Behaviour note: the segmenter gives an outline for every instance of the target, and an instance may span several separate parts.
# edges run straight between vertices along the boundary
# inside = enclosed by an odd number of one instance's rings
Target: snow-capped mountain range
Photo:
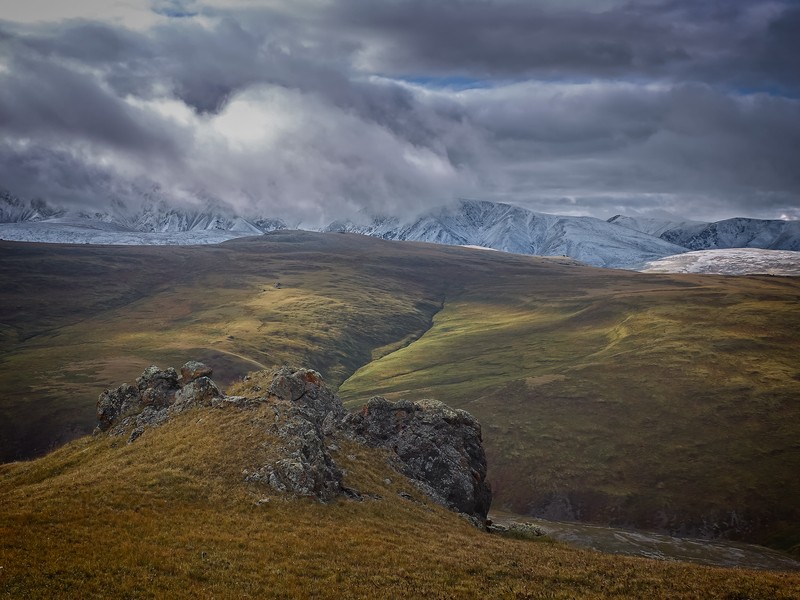
[[[764,220],[745,218],[733,218],[715,222],[675,221],[652,219],[639,219],[618,215],[608,220],[611,223],[659,237],[664,240],[692,250],[707,250],[733,248],[754,248],[780,250],[800,251],[800,221]]]
[[[654,261],[694,250],[729,248],[763,248],[800,251],[800,222],[731,219],[714,223],[634,218],[618,215],[606,221],[591,217],[576,217],[545,214],[506,204],[474,200],[461,200],[405,221],[392,217],[366,218],[361,224],[338,220],[322,230],[363,234],[387,239],[482,247],[513,253],[533,255],[568,256],[594,266],[614,268],[639,269]],[[178,210],[157,197],[149,197],[138,211],[130,212],[120,203],[114,204],[109,212],[78,212],[52,207],[42,201],[23,201],[8,193],[0,193],[0,239],[56,243],[129,244],[166,244],[187,245],[217,243],[239,237],[251,236],[288,228],[284,221],[274,218],[245,218],[211,203],[203,210]]]
[[[113,203],[109,212],[72,211],[51,207],[41,200],[26,202],[6,192],[0,192],[0,239],[52,243],[79,243],[125,245],[189,245],[218,243],[239,237],[258,235],[278,229],[286,229],[286,224],[279,219],[264,218],[248,220],[210,203],[204,210],[181,210],[170,207],[165,200],[149,196],[138,211],[130,211],[120,203]]]
[[[631,268],[651,260],[686,251],[686,249],[647,234],[617,226],[593,217],[568,217],[539,213],[506,204],[462,199],[455,205],[439,209],[406,223],[392,218],[377,219],[367,225],[361,226],[348,222],[334,222],[326,230],[359,233],[392,240],[420,241],[452,245],[479,246],[519,254],[552,256],[565,255],[595,266],[622,268]]]

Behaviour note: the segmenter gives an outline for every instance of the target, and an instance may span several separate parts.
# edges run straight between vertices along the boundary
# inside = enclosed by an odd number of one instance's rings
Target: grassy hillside
[[[205,408],[188,411],[159,428],[146,431],[133,445],[105,435],[80,439],[40,459],[0,466],[0,598],[216,597],[337,598],[409,597],[456,598],[492,597],[505,598],[741,598],[777,600],[795,598],[800,594],[800,575],[703,567],[681,563],[609,556],[548,543],[510,539],[478,531],[460,517],[424,500],[408,481],[388,468],[385,455],[341,439],[336,459],[348,472],[346,484],[382,498],[361,501],[339,500],[327,505],[308,500],[291,500],[262,485],[245,483],[241,470],[265,463],[277,441],[268,433],[275,416],[268,405],[249,410]],[[413,493],[417,502],[401,498],[400,491]]]
[[[434,397],[474,413],[483,424],[497,506],[525,513],[713,535],[720,533],[789,548],[800,542],[800,370],[796,358],[800,344],[800,282],[794,278],[649,275],[589,268],[563,261],[423,244],[393,243],[354,235],[281,232],[256,240],[237,240],[212,248],[116,248],[54,247],[7,243],[0,245],[0,460],[32,455],[92,428],[95,397],[102,389],[136,377],[147,364],[179,364],[190,357],[207,361],[224,382],[261,366],[290,362],[318,368],[348,401],[358,403],[372,395]]]
[[[48,246],[0,243],[0,461],[36,455],[92,429],[96,397],[104,388],[135,378],[148,364],[181,364],[190,356],[213,364],[218,381],[228,382],[252,370],[286,362],[313,366],[336,384],[376,356],[422,333],[441,304],[446,283],[435,280],[433,268],[424,266],[425,253],[396,251],[391,245],[347,236],[297,235],[286,233],[269,236],[274,241],[188,248]]]
[[[483,423],[497,501],[508,509],[560,519],[579,519],[710,535],[725,533],[789,547],[800,540],[800,479],[800,444],[797,427],[800,410],[800,281],[774,278],[671,277],[659,280],[637,275],[597,274],[557,288],[543,289],[541,282],[504,279],[487,282],[486,288],[449,297],[430,330],[417,342],[360,369],[340,390],[344,398],[356,399],[373,394],[414,398],[430,396],[469,410]]]

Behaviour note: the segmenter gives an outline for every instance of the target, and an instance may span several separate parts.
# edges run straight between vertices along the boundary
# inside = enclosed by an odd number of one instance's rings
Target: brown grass
[[[360,502],[341,500],[325,505],[306,499],[290,499],[257,484],[245,484],[242,471],[269,460],[275,441],[266,430],[273,412],[265,406],[257,409],[201,409],[190,411],[128,445],[119,437],[82,438],[47,456],[31,462],[0,466],[0,598],[190,598],[194,597],[359,598],[391,597],[460,598],[742,598],[780,600],[800,595],[800,575],[795,574],[722,569],[603,555],[554,544],[509,539],[480,532],[459,517],[425,500],[407,480],[388,468],[385,456],[342,439],[336,459],[348,472],[348,485],[381,498]],[[401,499],[399,491],[411,492],[417,501]]]
[[[92,429],[98,392],[136,377],[147,364],[178,366],[192,357],[215,367],[215,379],[226,383],[259,366],[289,362],[318,369],[355,405],[377,392],[391,396],[434,397],[472,412],[482,422],[498,506],[542,515],[566,496],[579,519],[692,533],[711,523],[727,534],[800,552],[800,445],[800,373],[796,361],[800,332],[800,281],[796,278],[650,275],[580,267],[553,260],[431,245],[392,243],[352,235],[282,232],[257,240],[242,240],[207,248],[92,248],[0,243],[0,460],[34,456]],[[734,514],[749,526],[733,532],[729,526]]]

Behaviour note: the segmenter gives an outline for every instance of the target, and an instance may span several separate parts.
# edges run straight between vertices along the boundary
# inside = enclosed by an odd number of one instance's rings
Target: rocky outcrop
[[[140,394],[140,402],[142,406],[151,406],[157,409],[165,408],[171,404],[174,399],[175,394],[180,388],[178,381],[178,374],[172,367],[162,371],[157,366],[150,366],[143,373],[136,381],[137,387]]]
[[[357,439],[369,445],[391,449],[398,457],[406,475],[429,486],[441,497],[446,505],[460,512],[482,519],[486,518],[492,499],[490,486],[486,479],[487,463],[482,441],[480,424],[466,411],[453,409],[440,402],[433,400],[391,402],[381,397],[373,397],[360,411],[348,416],[347,424]]]
[[[134,426],[130,441],[134,441],[143,431],[146,426],[154,426],[164,422],[168,417],[192,406],[210,405],[223,398],[223,394],[209,377],[212,373],[211,368],[193,361],[184,365],[181,371],[190,375],[179,378],[174,368],[162,370],[155,366],[148,367],[136,381],[136,385],[123,384],[116,389],[103,391],[97,400],[96,413],[99,431],[107,431],[112,429],[112,433],[120,434]]]
[[[327,502],[345,491],[342,481],[343,474],[332,457],[326,439],[334,434],[346,413],[340,400],[324,383],[319,373],[308,369],[295,369],[285,366],[271,373],[271,380],[264,395],[259,400],[272,402],[275,412],[275,424],[272,431],[283,441],[283,456],[273,463],[265,465],[253,473],[248,474],[247,480],[267,483],[275,490],[301,496],[312,496]]]
[[[320,374],[315,371],[307,369],[294,369],[285,365],[273,372],[272,379],[267,392],[271,397],[289,403],[298,408],[303,415],[314,423],[326,434],[331,434],[345,416],[346,412],[341,401],[325,384]]]
[[[189,361],[184,364],[180,371],[180,380],[185,384],[201,377],[211,377],[212,373],[212,369],[203,363],[196,361]]]
[[[340,400],[325,384],[320,374],[313,370],[286,366],[248,376],[237,388],[241,396],[224,396],[210,378],[211,368],[191,360],[179,370],[150,367],[137,379],[135,386],[125,384],[101,394],[97,404],[98,430],[115,435],[129,434],[128,442],[133,443],[150,427],[156,427],[174,415],[196,406],[245,407],[267,403],[276,415],[268,431],[278,439],[276,460],[245,471],[246,481],[267,485],[277,491],[329,501],[340,495],[361,498],[359,493],[343,485],[343,474],[334,457],[338,438],[347,438],[370,447],[385,448],[392,453],[391,464],[408,477],[432,499],[483,524],[491,502],[491,492],[486,477],[486,459],[482,444],[480,425],[468,412],[453,409],[435,400],[391,402],[381,397],[372,398],[359,412],[347,414]]]

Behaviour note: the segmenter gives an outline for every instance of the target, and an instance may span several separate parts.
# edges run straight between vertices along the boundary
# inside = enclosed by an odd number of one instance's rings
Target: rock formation
[[[348,416],[347,423],[358,440],[371,446],[388,448],[394,451],[402,464],[406,475],[429,486],[442,497],[446,505],[463,513],[485,519],[491,503],[491,491],[486,480],[487,463],[482,443],[480,424],[466,411],[453,409],[440,402],[433,400],[391,402],[381,397],[373,397],[360,411]]]
[[[301,496],[314,496],[326,502],[345,492],[342,480],[343,475],[330,453],[326,438],[332,435],[346,414],[340,399],[325,386],[318,372],[306,369],[295,369],[284,366],[271,373],[271,380],[264,396],[257,396],[255,400],[272,402],[275,412],[274,432],[284,442],[283,457],[271,464],[267,464],[247,476],[248,480],[268,483],[273,489]],[[262,391],[260,386],[253,386],[254,393]]]
[[[381,397],[373,398],[359,411],[348,415],[339,399],[326,385],[317,371],[285,366],[270,372],[262,372],[246,377],[239,387],[243,396],[224,396],[210,378],[213,370],[201,363],[190,361],[179,370],[150,367],[137,379],[135,386],[125,384],[101,394],[97,404],[98,431],[107,431],[112,435],[129,434],[128,442],[133,443],[149,427],[159,426],[172,416],[193,407],[203,406],[243,408],[262,403],[270,405],[276,417],[269,431],[281,440],[278,459],[245,473],[246,481],[266,484],[278,491],[329,501],[340,495],[360,497],[359,493],[344,486],[342,472],[332,455],[340,436],[371,447],[385,448],[393,453],[391,463],[434,500],[483,524],[491,502],[491,493],[486,477],[486,459],[482,444],[480,425],[468,412],[451,408],[435,400],[391,402]]]
[[[136,387],[125,383],[113,390],[106,390],[100,394],[96,407],[96,413],[99,431],[106,431],[110,429],[112,433],[119,435],[128,430],[133,425],[129,441],[135,441],[147,426],[155,426],[161,424],[170,416],[193,406],[209,406],[223,399],[223,395],[211,379],[212,370],[201,363],[191,361],[181,369],[182,375],[181,379],[173,368],[162,370],[155,366],[148,367],[136,381]]]

